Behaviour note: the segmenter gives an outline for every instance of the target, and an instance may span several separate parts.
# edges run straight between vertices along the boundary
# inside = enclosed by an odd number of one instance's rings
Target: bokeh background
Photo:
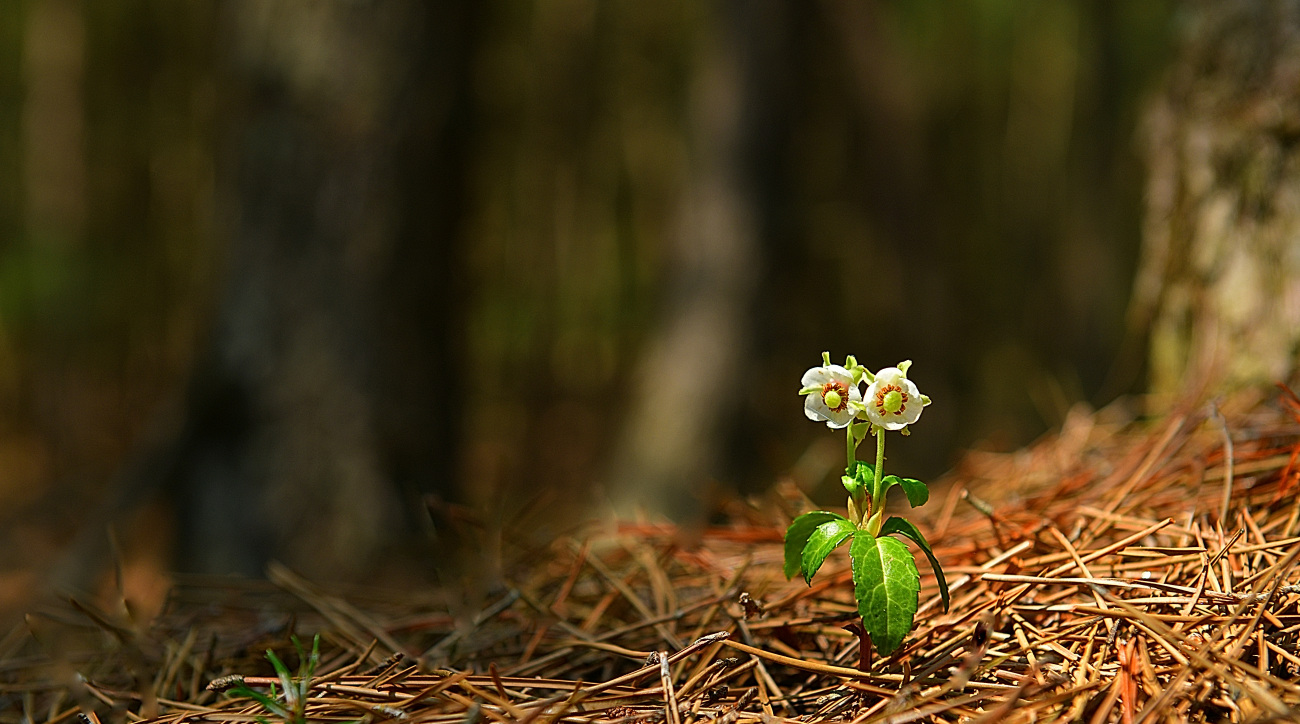
[[[448,549],[503,550],[524,530],[536,542],[578,519],[615,512],[707,522],[732,492],[757,493],[788,477],[831,505],[842,440],[801,415],[797,379],[826,350],[876,368],[913,358],[912,376],[935,401],[911,438],[890,445],[891,469],[925,478],[940,476],[971,446],[1010,451],[1059,423],[1074,404],[1100,405],[1143,387],[1144,331],[1125,320],[1141,241],[1143,108],[1165,73],[1181,16],[1176,2],[951,0],[947,2],[488,0],[453,4],[410,0],[14,0],[0,19],[0,609],[13,609],[40,592],[101,587],[114,558],[140,597],[166,589],[170,571],[257,574],[274,558],[318,578],[447,580]]]

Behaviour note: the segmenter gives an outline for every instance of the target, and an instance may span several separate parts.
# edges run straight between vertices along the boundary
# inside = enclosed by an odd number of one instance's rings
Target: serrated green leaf
[[[811,580],[826,558],[833,550],[850,537],[857,529],[857,525],[843,517],[825,522],[817,527],[810,536],[801,556],[801,567],[806,583],[810,584]]]
[[[885,522],[880,531],[881,536],[898,533],[916,542],[928,558],[935,573],[945,613],[949,610],[949,592],[944,572],[940,564],[923,535],[911,522],[899,517],[891,517]]]
[[[802,571],[801,563],[802,555],[810,536],[817,527],[833,519],[845,519],[841,515],[826,511],[814,511],[797,516],[787,530],[784,545],[784,574],[788,580]]]
[[[919,480],[907,478],[899,478],[899,484],[903,489],[911,507],[918,507],[925,504],[928,500],[929,496],[928,486],[923,482]]]
[[[883,655],[888,655],[897,649],[912,628],[919,600],[919,575],[910,552],[902,542],[890,537],[874,537],[860,529],[854,536],[850,548],[856,599],[864,627],[878,651]]]
[[[929,497],[929,490],[925,483],[915,479],[903,478],[893,475],[888,475],[881,481],[885,492],[893,486],[898,485],[902,487],[911,507],[918,507],[926,503]]]

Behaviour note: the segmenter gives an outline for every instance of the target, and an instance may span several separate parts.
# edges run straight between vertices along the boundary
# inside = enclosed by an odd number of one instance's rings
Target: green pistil
[[[901,392],[897,390],[891,390],[885,396],[883,402],[884,409],[891,414],[897,414],[902,407],[903,403],[903,398]]]

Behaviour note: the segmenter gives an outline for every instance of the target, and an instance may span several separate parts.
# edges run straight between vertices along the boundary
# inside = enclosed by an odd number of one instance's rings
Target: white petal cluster
[[[918,420],[925,405],[929,404],[929,398],[922,395],[916,385],[906,377],[905,372],[897,367],[889,367],[881,370],[875,375],[875,379],[868,387],[864,396],[866,417],[872,424],[884,429],[892,431],[901,430]]]
[[[802,386],[805,396],[805,414],[810,420],[825,421],[828,427],[836,429],[846,427],[854,418],[861,407],[862,395],[858,385],[854,383],[852,373],[844,367],[837,365],[826,365],[809,369],[802,377]]]
[[[808,369],[803,375],[800,392],[805,398],[805,414],[810,420],[823,421],[830,427],[837,429],[846,427],[856,419],[869,422],[876,428],[893,431],[904,430],[918,420],[924,407],[931,402],[906,375],[911,361],[902,362],[896,367],[884,368],[873,376],[850,358],[853,369],[831,364],[824,354],[824,365]],[[859,386],[864,379],[870,383],[864,393]]]

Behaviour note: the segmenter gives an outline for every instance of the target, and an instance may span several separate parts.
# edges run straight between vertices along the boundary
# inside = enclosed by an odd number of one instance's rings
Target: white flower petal
[[[899,416],[904,422],[905,425],[910,425],[918,420],[925,405],[922,400],[922,396],[917,387],[911,380],[904,379],[903,382],[908,399],[905,409],[900,411]]]
[[[837,412],[830,409],[825,403],[820,394],[810,394],[805,397],[805,414],[810,420],[826,422],[829,428],[844,428],[853,418],[853,412],[848,409]]]
[[[811,368],[805,372],[801,380],[801,386],[806,387],[812,385],[820,386],[836,380],[847,381],[851,384],[851,375],[847,369],[838,365],[830,365]]]
[[[830,411],[826,419],[826,423],[829,428],[834,429],[841,429],[847,427],[854,418],[854,413],[850,410],[844,410],[839,412]]]
[[[806,396],[804,412],[807,418],[814,421],[823,421],[828,419],[829,411],[822,402],[819,395],[814,394]]]
[[[802,389],[813,387],[821,388],[830,383],[838,383],[846,390],[848,398],[840,410],[832,410],[825,402],[823,394],[816,392],[805,394],[805,416],[812,420],[825,421],[830,428],[844,428],[854,419],[856,413],[848,402],[862,402],[861,390],[853,382],[851,373],[844,367],[837,365],[826,365],[809,369],[801,379]]]
[[[903,371],[895,367],[889,367],[877,372],[874,380],[863,395],[867,407],[866,414],[872,424],[891,431],[900,430],[918,420],[924,407],[923,397],[914,383],[906,377]],[[883,397],[890,388],[903,394],[905,398],[902,408],[895,412],[891,412],[883,408]]]
[[[896,384],[899,379],[906,379],[904,372],[896,367],[887,367],[876,373],[876,383],[887,384]]]
[[[829,374],[825,367],[817,367],[808,369],[801,378],[801,387],[820,386],[832,380]]]

